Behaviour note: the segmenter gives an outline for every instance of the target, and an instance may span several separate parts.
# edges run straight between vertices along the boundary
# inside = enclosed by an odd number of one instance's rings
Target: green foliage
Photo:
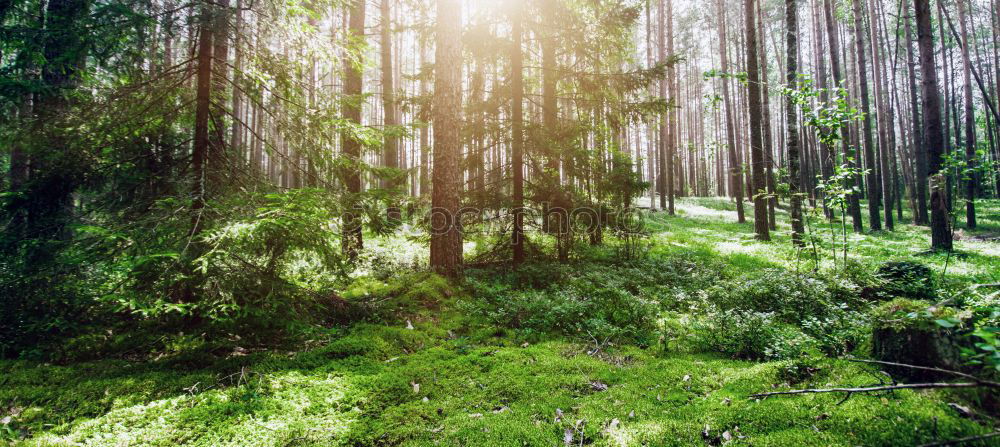
[[[878,269],[876,275],[882,282],[879,292],[883,297],[902,297],[920,300],[931,300],[937,296],[936,284],[933,271],[925,265],[917,262],[909,261],[893,261],[882,264]]]
[[[944,322],[952,327],[958,325],[950,321],[958,316],[958,312],[953,308],[945,306],[932,306],[929,302],[903,298],[899,298],[878,306],[872,310],[875,327],[899,330],[909,329],[932,330],[939,328],[938,320]]]
[[[706,318],[695,321],[694,329],[697,343],[706,351],[723,353],[734,358],[753,360],[771,360],[792,359],[815,351],[819,348],[816,341],[791,324],[783,323],[772,313],[740,309],[723,310],[709,307]]]

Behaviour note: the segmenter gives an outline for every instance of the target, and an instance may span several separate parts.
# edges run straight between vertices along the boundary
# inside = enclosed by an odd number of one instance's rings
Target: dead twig
[[[935,447],[957,445],[978,441],[992,438],[1000,436],[1000,431],[996,431],[988,434],[967,437],[946,441],[924,444],[918,447]]]
[[[845,393],[845,397],[838,405],[842,404],[855,394],[862,393],[868,393],[909,389],[961,388],[974,388],[984,386],[988,386],[978,382],[952,383],[939,383],[905,384],[883,386],[852,388],[805,389],[754,394],[749,397],[759,399],[765,399],[772,396],[785,395],[819,394],[828,393]]]
[[[942,373],[971,380],[986,387],[1000,388],[1000,383],[982,379],[973,375],[961,372],[933,367],[929,367],[874,360],[860,359],[846,359],[852,362],[898,367]]]

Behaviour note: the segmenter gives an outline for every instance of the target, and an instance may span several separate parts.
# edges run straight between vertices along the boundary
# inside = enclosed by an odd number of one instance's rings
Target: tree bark
[[[915,199],[917,206],[914,218],[915,223],[919,225],[928,225],[930,221],[927,204],[928,192],[928,159],[927,146],[924,140],[924,130],[921,121],[921,111],[918,101],[918,85],[916,79],[916,68],[918,63],[914,49],[913,28],[909,17],[905,17],[905,29],[907,45],[907,55],[910,101],[911,107],[915,161]]]
[[[353,261],[363,248],[363,237],[361,219],[356,208],[360,205],[361,183],[360,171],[352,164],[364,162],[361,156],[361,143],[350,134],[342,134],[342,155],[348,159],[342,173],[342,179],[347,190],[347,195],[344,201],[345,206],[343,210],[341,244],[344,256]],[[356,125],[361,125],[362,113],[362,97],[363,81],[360,61],[353,61],[349,55],[345,55],[344,64],[345,73],[344,92],[346,99],[344,106],[344,117]],[[363,42],[365,34],[366,0],[354,0],[350,7],[349,16],[348,34],[350,42]]]
[[[797,118],[797,107],[791,96],[786,96],[785,103],[787,139],[786,143],[789,173],[790,210],[792,227],[792,241],[797,246],[805,246],[803,236],[805,232],[802,216],[802,200],[800,191],[799,172],[800,168],[799,145],[799,136]],[[785,0],[786,18],[786,81],[788,88],[792,89],[796,88],[798,72],[798,21],[797,0]]]
[[[737,150],[736,133],[734,119],[734,105],[731,97],[728,78],[723,77],[721,81],[725,106],[726,133],[730,175],[730,190],[734,193],[737,211],[738,223],[746,223],[743,199],[743,187],[741,165]],[[724,0],[717,0],[719,23],[719,42],[721,65],[721,69],[724,75],[728,74],[729,70],[727,45],[728,41],[727,33],[726,12],[724,5]]]
[[[928,156],[928,170],[931,198],[930,211],[933,249],[952,250],[952,238],[945,197],[944,180],[941,170],[943,162],[942,155],[945,143],[942,131],[941,110],[941,98],[938,84],[934,50],[933,33],[931,22],[930,0],[914,0],[922,80],[922,98],[924,147]]]
[[[753,189],[751,193],[753,198],[755,219],[754,223],[756,239],[763,241],[770,241],[770,236],[767,210],[766,167],[763,152],[762,117],[761,78],[759,66],[759,53],[755,0],[745,0],[745,30],[747,54],[748,94],[750,137],[750,151],[752,167],[752,179]]]
[[[462,144],[461,136],[462,72],[462,49],[459,37],[462,27],[462,0],[438,0],[437,7],[434,100],[433,198],[432,205],[431,267],[440,274],[453,277],[459,274],[463,257],[461,226],[459,210],[463,178],[460,163]]]
[[[861,0],[853,0],[854,25],[855,29],[856,53],[857,67],[862,109],[864,116],[862,124],[863,130],[865,166],[867,170],[867,185],[869,217],[869,226],[872,231],[880,231],[882,227],[880,211],[881,201],[881,187],[875,160],[875,147],[872,129],[872,112],[870,102],[866,54],[868,50],[865,44],[865,36],[868,34],[865,29]]]
[[[972,77],[972,65],[969,46],[970,42],[968,22],[969,18],[964,0],[956,0],[958,11],[961,36],[963,66],[965,129],[966,136],[965,143],[967,169],[975,169],[976,159],[976,131]],[[975,197],[977,175],[971,172],[964,181],[966,204],[966,227],[974,230],[977,226],[976,218]],[[962,181],[963,175],[958,179]]]
[[[831,89],[838,89],[843,87],[843,73],[841,65],[841,49],[838,25],[834,15],[833,1],[829,0],[824,0],[826,21],[832,71],[834,83]],[[859,202],[858,193],[851,193],[848,197],[848,211],[852,218],[854,232],[863,232],[863,225]],[[855,154],[850,143],[851,139],[849,125],[845,125],[842,130],[842,139],[844,158],[844,163],[851,168],[856,168]],[[856,179],[850,175],[845,185],[847,189],[853,189],[856,184]]]
[[[398,144],[398,139],[395,135],[394,127],[398,125],[398,120],[396,112],[395,88],[392,53],[392,11],[391,6],[392,0],[381,0],[380,4],[381,24],[380,30],[382,87],[383,111],[384,116],[383,131],[386,132],[384,137],[383,160],[385,167],[392,169],[399,169]],[[394,202],[387,208],[387,219],[391,222],[399,222],[401,218],[400,206]],[[400,186],[398,181],[386,181],[382,186],[387,189],[396,189]]]

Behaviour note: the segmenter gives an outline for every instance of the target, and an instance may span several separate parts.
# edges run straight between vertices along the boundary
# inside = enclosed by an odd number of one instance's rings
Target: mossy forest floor
[[[991,417],[966,418],[948,404],[976,405],[977,392],[905,391],[882,395],[857,395],[839,405],[843,395],[813,395],[752,400],[750,394],[781,389],[836,385],[870,385],[881,380],[875,368],[835,358],[821,360],[814,375],[794,385],[779,378],[789,361],[752,362],[677,347],[663,341],[642,346],[600,344],[581,336],[530,335],[483,324],[463,310],[462,300],[477,300],[457,285],[437,308],[421,310],[408,318],[384,324],[366,323],[318,332],[314,338],[281,348],[254,348],[237,339],[207,340],[196,335],[173,334],[156,339],[157,353],[138,350],[95,360],[54,364],[24,361],[0,361],[0,443],[29,446],[376,446],[380,445],[525,446],[668,446],[672,445],[801,446],[916,445],[992,432]],[[681,201],[677,217],[654,216],[651,257],[714,258],[730,278],[768,268],[812,270],[812,259],[791,249],[784,221],[773,243],[753,242],[751,225],[737,225],[731,203],[721,199],[688,199]],[[1000,234],[998,203],[980,203],[981,231],[961,234],[957,244],[960,255],[927,254],[928,230],[901,224],[893,233],[851,235],[851,257],[863,266],[891,259],[918,259],[940,273],[947,261],[950,281],[975,283],[1000,282],[1000,243],[987,240]],[[821,269],[832,269],[829,241],[824,241]],[[588,260],[579,260],[572,268],[595,268]]]

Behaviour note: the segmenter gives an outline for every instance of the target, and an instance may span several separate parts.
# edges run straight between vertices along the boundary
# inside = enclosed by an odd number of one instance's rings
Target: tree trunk
[[[752,169],[752,180],[753,188],[751,192],[755,208],[755,219],[754,223],[756,239],[763,241],[770,241],[766,192],[766,165],[763,153],[762,117],[761,86],[761,78],[759,66],[759,51],[756,15],[755,0],[745,0],[745,30],[747,55],[748,93],[750,139],[750,150]]]
[[[523,73],[523,24],[524,0],[516,0],[517,4],[512,14],[512,34],[513,42],[510,50],[511,70],[512,106],[511,104],[512,136],[511,148],[512,152],[513,190],[513,214],[514,218],[512,236],[513,258],[513,264],[516,268],[525,261],[524,242],[524,163],[524,141],[523,106],[524,96]]]
[[[881,183],[883,195],[883,201],[885,208],[885,226],[887,230],[894,230],[894,225],[892,212],[893,202],[893,195],[892,173],[895,167],[889,163],[889,155],[894,148],[889,143],[890,132],[893,125],[885,88],[885,79],[882,67],[882,58],[880,52],[878,26],[878,22],[873,0],[867,2],[869,14],[870,45],[872,58],[877,116],[879,151],[879,165],[881,173]]]
[[[921,112],[918,101],[918,90],[916,78],[916,68],[918,64],[913,47],[914,42],[911,22],[909,17],[905,17],[905,29],[907,45],[907,57],[910,99],[912,118],[915,161],[915,200],[917,204],[916,214],[913,219],[917,225],[928,225],[930,221],[927,205],[928,189],[928,160],[927,145],[924,140],[924,130],[921,120]]]
[[[462,53],[461,40],[454,37],[460,35],[462,27],[462,0],[438,0],[437,7],[434,101],[433,197],[432,206],[431,267],[441,274],[454,277],[458,274],[462,261],[462,239],[459,209],[463,178],[460,163],[462,147],[461,133],[462,77]]]
[[[966,136],[965,143],[967,169],[975,169],[976,159],[976,131],[972,77],[972,64],[970,56],[970,40],[968,25],[968,14],[966,10],[965,0],[957,0],[961,37],[963,65],[965,129]],[[964,180],[966,203],[966,227],[974,230],[977,226],[975,204],[975,196],[977,175],[972,173]],[[959,180],[961,181],[964,176],[960,176]]]
[[[882,227],[880,211],[881,201],[881,188],[875,157],[875,147],[872,129],[872,112],[870,102],[866,54],[868,50],[865,44],[866,31],[864,25],[863,9],[860,0],[853,0],[853,9],[855,33],[857,68],[862,108],[864,115],[862,126],[864,145],[865,168],[867,169],[867,185],[869,217],[869,223],[871,231],[880,231]],[[873,60],[873,64],[878,62]],[[870,20],[874,20],[873,16]]]
[[[741,166],[737,150],[737,146],[735,126],[735,114],[733,101],[730,94],[729,79],[724,77],[721,81],[725,106],[726,133],[730,175],[730,190],[734,193],[737,211],[738,223],[746,223],[743,199],[743,188]],[[719,23],[719,43],[722,73],[728,73],[729,69],[727,48],[728,42],[727,34],[726,11],[723,0],[717,0]]]
[[[941,98],[937,78],[931,20],[930,0],[914,0],[916,18],[922,80],[922,98],[924,147],[928,156],[928,170],[931,198],[931,209],[932,249],[952,250],[952,238],[945,198],[943,174],[941,170],[943,162],[942,153],[945,143],[942,131],[941,110]]]
[[[212,79],[213,46],[214,30],[213,11],[211,6],[202,6],[197,55],[197,72],[195,126],[195,130],[192,155],[192,170],[194,177],[192,192],[193,197],[192,208],[193,212],[191,235],[198,236],[204,224],[203,210],[205,206],[206,194],[207,169],[210,146],[210,118]]]
[[[361,179],[359,170],[351,165],[364,162],[361,156],[361,143],[350,135],[342,134],[342,155],[347,158],[347,166],[343,168],[342,179],[347,190],[347,196],[343,213],[341,243],[344,256],[352,260],[356,259],[363,246],[363,237],[361,219],[356,208],[359,204],[359,196],[361,192]],[[363,84],[362,61],[353,61],[349,55],[345,55],[344,64],[345,74],[344,93],[347,98],[344,105],[344,118],[357,125],[361,125],[362,111],[361,105],[363,100],[362,94]],[[350,7],[348,33],[350,42],[363,42],[365,33],[366,0],[354,0]]]
[[[841,67],[841,50],[838,24],[835,18],[832,0],[824,0],[826,21],[828,33],[830,55],[834,84],[831,88],[835,89],[844,87],[842,83],[844,79]],[[859,202],[858,193],[851,193],[848,197],[848,212],[851,214],[854,232],[859,232],[863,231],[863,225]],[[848,122],[842,130],[843,150],[846,164],[851,168],[856,168],[855,154],[850,144],[851,138]],[[851,175],[844,186],[848,189],[854,189],[857,180]]]
[[[794,244],[798,246],[805,246],[803,236],[805,232],[802,216],[802,200],[800,195],[799,172],[799,136],[797,120],[797,107],[791,96],[786,96],[785,103],[787,137],[786,141],[789,172],[789,178],[790,210],[792,227],[792,239]],[[797,74],[798,33],[797,0],[785,0],[786,16],[786,81],[788,88],[796,88],[798,72]]]
[[[391,169],[399,169],[398,144],[398,139],[395,135],[394,127],[398,125],[396,113],[395,87],[392,54],[392,31],[391,0],[381,0],[380,4],[381,22],[380,32],[381,42],[381,51],[382,93],[384,118],[383,129],[386,133],[384,137],[383,158],[384,166]],[[397,222],[401,220],[401,213],[398,204],[394,202],[387,209],[387,219],[391,222]],[[398,181],[388,181],[383,184],[384,188],[394,190],[400,186]]]
[[[676,189],[675,182],[677,146],[677,108],[668,112],[667,119],[667,132],[665,136],[666,143],[665,156],[665,161],[667,204],[668,215],[675,216],[675,199]],[[672,57],[674,53],[673,4],[675,0],[660,0],[666,3],[666,53],[666,57]],[[668,67],[666,84],[669,88],[669,95],[672,102],[676,103],[677,99],[676,76],[676,65],[671,63]],[[665,61],[665,57],[660,58]]]

